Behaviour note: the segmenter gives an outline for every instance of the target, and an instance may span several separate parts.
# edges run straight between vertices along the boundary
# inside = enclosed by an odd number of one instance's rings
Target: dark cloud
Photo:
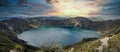
[[[18,14],[16,13],[23,14],[30,14],[31,16],[31,14],[35,15],[33,14],[43,15],[50,12],[54,12],[56,10],[49,4],[47,3],[51,3],[51,0],[0,0],[0,15],[1,17],[4,13],[5,15],[8,14],[6,15],[11,14]],[[95,14],[100,15],[106,16],[104,15],[109,16],[107,15],[112,16],[118,16],[115,18],[120,18],[119,15],[120,17],[120,0],[82,0],[85,1],[100,1],[101,3],[100,2],[101,5],[97,7],[101,10]],[[22,7],[18,7],[22,4],[24,5],[24,4],[26,5]],[[102,4],[104,1],[108,1],[109,2],[105,2],[104,4]],[[76,0],[77,2],[81,0]]]
[[[108,3],[107,3],[103,6],[102,7],[103,12],[102,10],[102,12],[112,15],[112,14],[115,15],[120,15],[120,0],[112,0]]]

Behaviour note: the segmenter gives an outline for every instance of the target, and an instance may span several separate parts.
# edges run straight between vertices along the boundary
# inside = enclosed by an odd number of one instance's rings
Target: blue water
[[[80,29],[76,28],[66,28],[52,27],[42,27],[38,29],[35,29],[21,33],[22,34],[18,35],[19,38],[24,40],[28,42],[28,44],[30,44],[34,46],[40,46],[42,44],[52,42],[60,43],[62,46],[65,46],[73,44],[79,42],[84,38],[89,38],[100,37],[100,34],[97,33],[97,31],[89,29],[79,28]]]

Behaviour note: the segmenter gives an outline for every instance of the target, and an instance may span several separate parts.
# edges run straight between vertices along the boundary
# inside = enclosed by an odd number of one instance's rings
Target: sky
[[[6,0],[8,2],[4,2],[5,0],[0,0],[0,16],[31,16],[29,15],[35,16],[39,15],[48,16],[77,16],[92,17],[102,17],[106,19],[113,19],[120,18],[120,8],[119,10],[120,6],[120,0],[27,0],[27,2],[22,4],[21,6],[19,3],[21,1],[17,0]]]

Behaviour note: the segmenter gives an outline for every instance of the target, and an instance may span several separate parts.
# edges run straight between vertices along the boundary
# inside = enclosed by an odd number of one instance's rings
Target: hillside
[[[97,30],[102,34],[106,36],[112,37],[110,38],[112,39],[108,41],[110,42],[108,48],[105,49],[108,51],[109,51],[109,49],[114,49],[116,52],[116,50],[120,50],[120,49],[118,45],[119,45],[119,42],[120,38],[119,40],[120,30],[120,19],[116,20],[99,21],[92,21],[86,18],[80,17],[71,18],[63,19],[58,20],[57,18],[55,19],[45,18],[47,19],[40,17],[35,17],[33,18],[13,18],[9,20],[1,20],[0,23],[0,51],[3,52],[7,52],[11,49],[15,48],[13,47],[18,47],[23,50],[27,50],[25,51],[27,52],[31,51],[32,52],[36,50],[37,48],[38,50],[38,48],[25,44],[27,43],[23,40],[21,40],[17,38],[17,34],[21,33],[28,30],[36,28],[43,26],[47,26],[60,27],[66,27],[70,28],[68,27],[82,28],[80,27],[84,28],[88,28]],[[73,47],[75,48],[75,52],[80,49],[80,51],[82,50],[84,52],[90,52],[95,51],[95,52],[97,51],[93,48],[95,48],[99,46],[99,41],[101,38],[100,39],[89,41],[85,41],[84,43],[84,41],[81,43],[76,44],[72,46]],[[68,48],[64,48],[67,50],[69,50],[71,47],[66,47]],[[114,44],[117,42],[118,44]],[[115,42],[114,40],[115,38]],[[110,45],[110,48],[109,47]],[[114,47],[111,47],[112,46]],[[79,48],[80,47],[82,48]]]

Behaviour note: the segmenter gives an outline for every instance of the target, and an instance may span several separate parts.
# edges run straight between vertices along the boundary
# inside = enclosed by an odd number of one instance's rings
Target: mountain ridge
[[[120,19],[116,20],[99,21],[92,21],[86,18],[81,17],[69,18],[60,20],[56,19],[58,20],[53,19],[55,20],[50,19],[46,19],[42,20],[44,19],[37,17],[33,18],[24,18],[26,19],[20,18],[13,18],[9,20],[6,20],[0,21],[0,35],[6,37],[8,38],[6,39],[10,39],[6,41],[11,41],[7,43],[14,42],[19,43],[24,45],[25,47],[26,43],[25,41],[24,43],[24,41],[17,38],[17,34],[21,33],[28,30],[41,27],[42,26],[46,26],[61,27],[67,27],[82,28],[88,28],[97,30],[101,33],[106,36],[119,35],[120,33],[120,26],[119,22],[120,24]],[[0,41],[1,44],[3,42],[1,41]],[[28,47],[26,46],[27,48],[25,49],[28,49]],[[31,50],[35,48],[33,46],[33,48]]]

